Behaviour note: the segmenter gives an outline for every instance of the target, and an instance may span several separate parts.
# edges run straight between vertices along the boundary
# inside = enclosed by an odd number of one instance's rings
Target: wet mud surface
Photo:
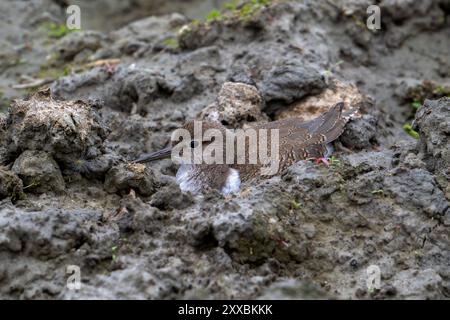
[[[376,32],[366,29],[366,1],[279,1],[249,8],[231,8],[207,22],[193,20],[199,13],[186,4],[154,8],[133,7],[130,1],[113,1],[101,18],[88,18],[86,29],[61,35],[48,30],[48,22],[60,24],[66,16],[56,1],[2,2],[0,36],[0,287],[1,298],[79,299],[84,298],[118,299],[253,298],[307,299],[311,298],[366,299],[449,299],[450,293],[450,26],[448,1],[392,1],[378,1],[382,11],[382,29]],[[169,159],[145,165],[129,162],[141,154],[159,150],[168,144],[171,132],[189,119],[217,120],[231,129],[291,117],[313,119],[341,100],[360,109],[361,116],[349,122],[343,135],[337,140],[330,167],[310,161],[297,162],[280,175],[242,185],[240,194],[224,197],[216,191],[198,195],[181,192],[174,178],[177,168]],[[70,265],[80,266],[82,285],[80,290],[68,290],[66,268]],[[381,273],[381,288],[370,291],[367,286],[367,267],[377,265]],[[211,6],[192,1],[207,13]],[[108,19],[119,11],[128,13],[116,19]],[[30,82],[43,80],[43,86],[27,86]]]

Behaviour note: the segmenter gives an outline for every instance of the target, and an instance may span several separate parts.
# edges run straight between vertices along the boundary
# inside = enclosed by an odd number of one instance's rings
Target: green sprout
[[[163,41],[164,45],[171,49],[178,49],[179,47],[179,43],[177,39],[175,38],[169,38]]]
[[[229,2],[223,4],[223,7],[225,10],[234,11],[236,10],[239,3],[239,0],[233,0]]]
[[[268,0],[251,0],[251,1],[247,3],[241,8],[240,13],[241,18],[246,19],[250,18],[251,17],[259,10],[263,8],[268,6],[271,2]]]
[[[409,135],[415,139],[419,139],[419,133],[412,129],[412,126],[409,124],[404,124],[403,127],[404,131]]]
[[[246,19],[252,16],[255,10],[254,5],[251,3],[246,3],[240,10],[240,17],[244,19]]]
[[[344,61],[342,60],[340,60],[338,61],[331,66],[330,68],[325,70],[324,73],[325,76],[329,76],[333,74],[333,71],[332,70],[340,65],[344,63]]]
[[[251,18],[257,11],[270,5],[271,0],[251,0],[246,2],[237,0],[232,0],[224,4],[223,5],[224,10],[231,12],[231,16],[238,16],[240,18],[245,20]],[[213,10],[208,14],[207,18],[207,22],[215,20],[222,20],[230,17],[230,15],[224,17],[218,10]]]
[[[118,247],[117,246],[113,246],[112,248],[111,246],[111,250],[112,254],[111,257],[113,262],[115,262],[117,259],[117,251]]]
[[[376,195],[384,196],[384,190],[382,189],[377,189],[379,190],[375,190],[371,191],[371,194]]]
[[[329,161],[331,166],[335,167],[340,166],[340,159],[339,161],[336,157],[332,156],[328,159]]]
[[[22,188],[22,190],[24,190],[30,188],[36,187],[40,185],[41,184],[37,181],[33,180],[30,184]]]
[[[206,18],[206,22],[210,22],[218,20],[221,20],[222,16],[220,11],[216,9],[212,9],[207,15]]]
[[[53,38],[61,38],[72,32],[79,31],[79,29],[70,29],[64,24],[47,23],[43,25],[45,26],[44,27],[47,31],[47,33],[48,37]]]
[[[420,101],[416,100],[415,100],[411,103],[411,107],[415,110],[418,110],[422,105],[422,103]]]
[[[191,23],[193,26],[197,26],[201,23],[200,20],[196,19],[193,19],[191,22]]]
[[[301,204],[295,200],[292,200],[291,203],[291,205],[293,209],[296,209],[300,208]]]
[[[111,256],[112,262],[113,262],[117,261],[118,257],[118,253],[119,247],[122,248],[128,244],[128,239],[126,238],[119,238],[117,244],[111,247]]]

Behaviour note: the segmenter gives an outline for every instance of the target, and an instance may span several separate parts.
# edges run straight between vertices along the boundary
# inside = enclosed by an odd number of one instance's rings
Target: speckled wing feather
[[[323,157],[327,151],[327,144],[338,138],[344,130],[345,125],[348,121],[357,111],[356,108],[345,113],[342,112],[344,105],[342,102],[333,106],[329,111],[314,119],[306,122],[298,118],[291,118],[258,125],[253,127],[256,129],[278,129],[280,142],[280,171],[300,160]],[[250,170],[247,166],[236,165],[235,167],[239,170],[245,167],[242,174],[243,181],[251,176],[249,172],[254,169],[256,170],[258,165]]]
[[[342,110],[345,104],[339,103],[334,106],[326,113],[308,122],[298,123],[292,127],[284,129],[284,132],[289,131],[287,135],[282,136],[280,130],[280,137],[282,146],[285,150],[289,150],[286,156],[288,160],[287,166],[299,160],[313,158],[323,157],[326,152],[326,144],[336,140],[343,132],[346,124],[358,110],[352,110],[343,114]]]

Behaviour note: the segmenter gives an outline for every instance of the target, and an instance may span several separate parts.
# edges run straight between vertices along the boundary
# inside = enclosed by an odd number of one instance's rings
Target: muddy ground
[[[0,298],[65,299],[95,298],[108,299],[262,298],[303,299],[315,298],[362,299],[450,299],[450,36],[450,1],[375,1],[381,8],[381,30],[369,31],[366,25],[368,1],[255,1],[248,5],[229,6],[220,15],[207,13],[224,1],[119,1],[79,2],[82,9],[82,31],[70,32],[61,26],[65,18],[63,1],[38,0],[25,2],[1,1],[0,30]],[[230,127],[296,116],[311,119],[339,101],[361,108],[361,117],[350,122],[341,138],[335,144],[336,152],[330,167],[305,160],[294,165],[279,176],[242,185],[240,194],[229,197],[214,192],[196,195],[182,193],[173,179],[177,167],[166,159],[146,166],[129,163],[140,154],[167,146],[171,131],[189,119],[215,119]],[[80,266],[82,286],[78,291],[67,288],[68,265]],[[380,288],[367,289],[368,267],[375,265],[381,272]]]

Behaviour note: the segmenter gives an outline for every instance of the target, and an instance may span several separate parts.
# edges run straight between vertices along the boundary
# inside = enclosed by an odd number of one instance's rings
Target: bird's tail
[[[316,132],[325,136],[325,143],[329,143],[335,140],[343,133],[346,123],[357,115],[359,110],[356,108],[351,109],[343,113],[342,111],[344,106],[344,102],[340,102],[335,105],[324,115],[324,119],[322,123]]]

